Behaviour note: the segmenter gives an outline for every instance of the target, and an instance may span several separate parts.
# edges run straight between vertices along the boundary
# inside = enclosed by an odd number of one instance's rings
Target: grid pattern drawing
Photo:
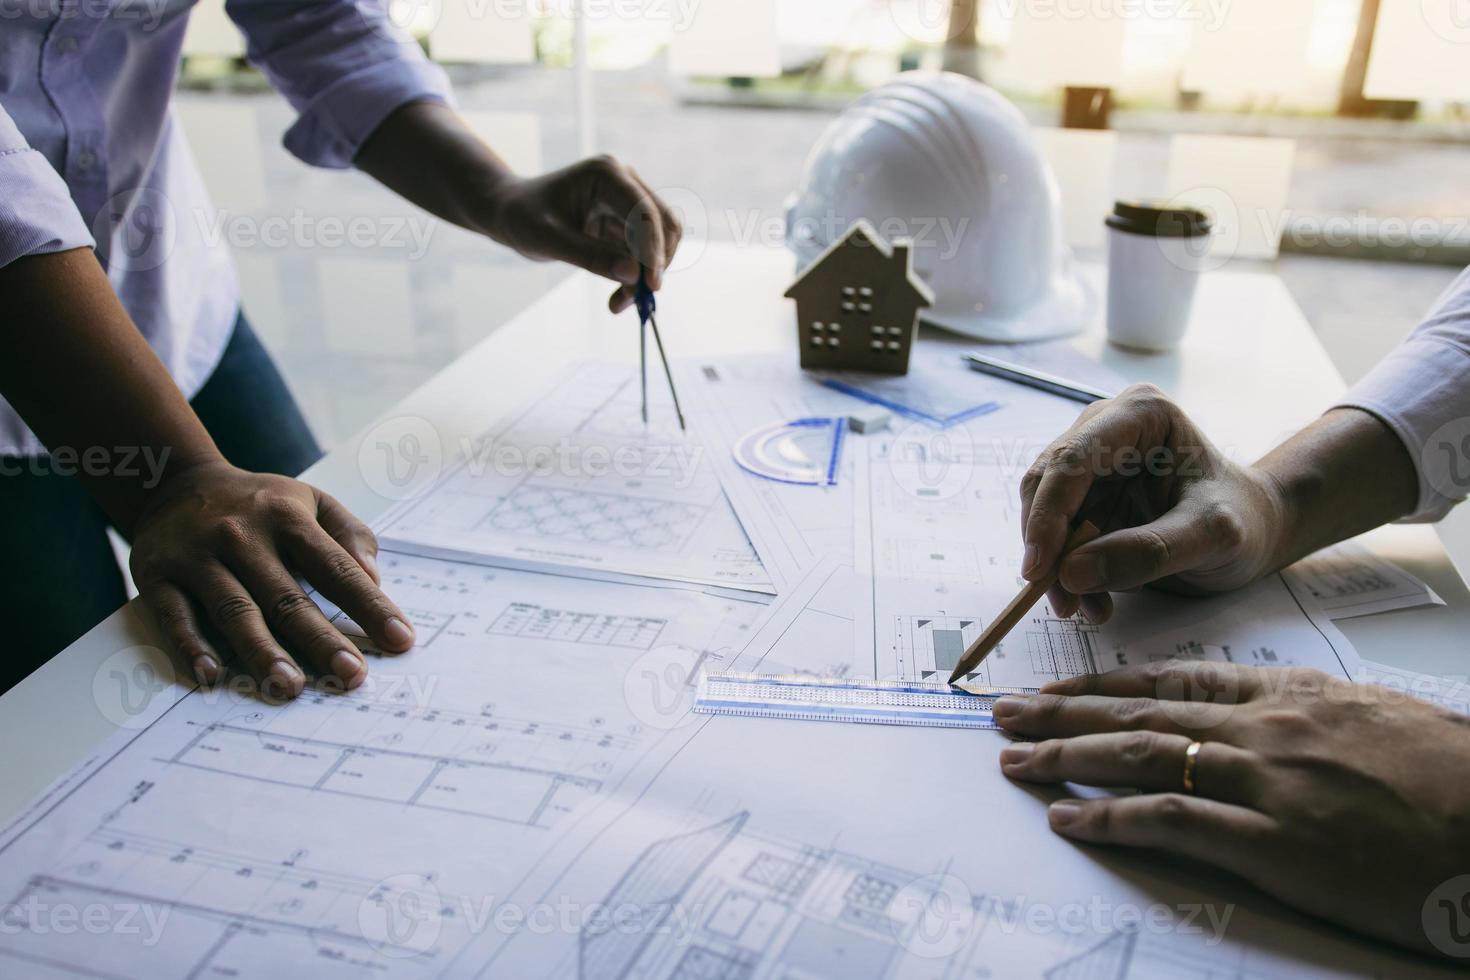
[[[651,648],[668,622],[664,619],[598,614],[546,608],[539,605],[519,602],[509,604],[486,629],[489,634],[522,638],[572,642],[646,650]]]
[[[946,678],[958,664],[966,648],[979,632],[979,622],[973,618],[958,618],[940,615],[900,616],[896,622],[896,639],[904,676],[918,677],[926,680],[942,673]]]
[[[706,516],[708,507],[678,502],[573,489],[521,485],[511,492],[484,517],[485,524],[497,530],[540,538],[625,546],[656,552],[675,552],[685,545]]]
[[[1026,630],[1026,643],[1034,672],[1049,674],[1061,678],[1097,672],[1097,663],[1092,646],[1091,634],[1076,621],[1050,618],[1037,621]]]

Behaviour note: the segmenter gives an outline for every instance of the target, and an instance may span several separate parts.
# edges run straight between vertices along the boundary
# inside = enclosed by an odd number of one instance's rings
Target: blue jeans
[[[106,534],[109,520],[77,480],[31,460],[0,456],[0,585],[0,608],[7,610],[4,649],[0,656],[0,692],[7,690],[126,602],[125,584]],[[323,455],[276,367],[242,314],[237,320],[219,364],[191,404],[227,460],[243,469],[295,476]]]

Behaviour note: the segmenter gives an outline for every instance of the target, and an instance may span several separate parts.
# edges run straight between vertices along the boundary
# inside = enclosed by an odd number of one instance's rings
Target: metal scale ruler
[[[993,705],[1001,696],[1036,694],[1036,689],[1014,688],[977,688],[927,681],[840,679],[809,676],[738,673],[706,673],[700,679],[693,710],[699,713],[755,717],[908,726],[997,730],[992,714]]]

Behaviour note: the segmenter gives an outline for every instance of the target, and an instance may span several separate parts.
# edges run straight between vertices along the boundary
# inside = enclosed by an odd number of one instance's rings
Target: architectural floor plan
[[[474,936],[471,896],[492,907],[577,819],[614,797],[639,766],[650,765],[684,709],[638,683],[652,669],[658,683],[690,684],[704,664],[727,666],[749,635],[764,607],[684,589],[655,588],[503,570],[386,552],[379,557],[385,586],[419,625],[419,647],[399,657],[373,657],[371,681],[351,694],[310,693],[283,707],[224,691],[184,690],[140,731],[123,733],[91,769],[77,773],[11,827],[0,846],[0,897],[13,928],[0,930],[0,976],[135,976],[167,980],[212,976],[277,978],[310,961],[318,976],[443,976],[449,958]],[[44,927],[50,909],[60,906],[135,909],[127,932],[88,939]],[[423,944],[392,931],[409,927]]]

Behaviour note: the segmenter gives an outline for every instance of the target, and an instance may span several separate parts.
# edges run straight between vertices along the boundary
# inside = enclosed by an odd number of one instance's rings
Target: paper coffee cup
[[[1169,351],[1178,346],[1186,330],[1200,271],[1209,253],[1211,223],[1206,213],[1194,208],[1147,201],[1118,201],[1108,219],[1108,273],[1107,328],[1109,340],[1121,346],[1152,351]]]

